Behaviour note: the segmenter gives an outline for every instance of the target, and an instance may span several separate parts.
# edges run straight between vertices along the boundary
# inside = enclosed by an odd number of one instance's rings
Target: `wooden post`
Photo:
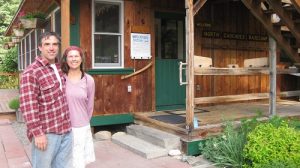
[[[273,37],[269,36],[269,52],[270,76],[269,81],[270,79],[270,90],[269,109],[269,113],[271,116],[276,115],[276,74],[277,76],[276,67],[276,42]]]
[[[194,116],[194,25],[193,4],[193,0],[186,0],[186,23],[187,39],[187,54],[186,58],[187,66],[187,71],[186,75],[188,83],[186,89],[186,129],[190,131],[194,128],[193,122]]]
[[[70,0],[61,0],[61,53],[63,53],[66,48],[70,45]]]

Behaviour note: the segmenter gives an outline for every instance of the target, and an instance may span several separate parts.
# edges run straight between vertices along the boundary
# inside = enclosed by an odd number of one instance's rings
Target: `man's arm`
[[[26,72],[22,74],[22,76],[20,86],[20,109],[26,122],[27,128],[30,133],[35,137],[43,135],[42,127],[40,123],[39,117],[39,113],[38,96],[40,91],[39,90],[38,82],[35,76],[33,76],[32,72]]]

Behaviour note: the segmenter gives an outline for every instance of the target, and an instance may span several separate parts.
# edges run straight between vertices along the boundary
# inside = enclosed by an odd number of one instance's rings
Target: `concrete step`
[[[154,145],[141,139],[135,137],[131,135],[125,134],[123,135],[112,136],[112,142],[113,142],[135,153],[145,158],[150,159],[156,158],[169,155],[167,150],[160,147]]]
[[[180,139],[181,138],[177,136],[160,130],[144,126],[140,125],[129,125],[131,126],[127,126],[127,133],[131,135],[135,136],[148,142],[153,144],[167,149],[167,150],[174,149],[180,149],[181,144]]]

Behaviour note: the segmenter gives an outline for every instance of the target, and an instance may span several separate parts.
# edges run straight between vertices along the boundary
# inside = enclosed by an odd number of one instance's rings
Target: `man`
[[[22,75],[20,87],[20,108],[25,120],[27,127],[27,135],[32,144],[32,164],[33,168],[69,168],[72,164],[72,143],[71,126],[67,102],[65,92],[65,81],[59,64],[55,63],[56,58],[59,53],[60,38],[55,32],[44,32],[40,37],[38,47],[41,53],[39,57],[36,57],[35,61],[25,69]]]

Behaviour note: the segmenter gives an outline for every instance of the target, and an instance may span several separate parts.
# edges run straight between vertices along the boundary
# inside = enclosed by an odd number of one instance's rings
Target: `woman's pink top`
[[[80,127],[88,125],[92,116],[94,104],[95,87],[95,83],[93,77],[85,73],[83,78],[76,82],[70,81],[66,75],[66,90],[67,100],[69,108],[72,127]]]

